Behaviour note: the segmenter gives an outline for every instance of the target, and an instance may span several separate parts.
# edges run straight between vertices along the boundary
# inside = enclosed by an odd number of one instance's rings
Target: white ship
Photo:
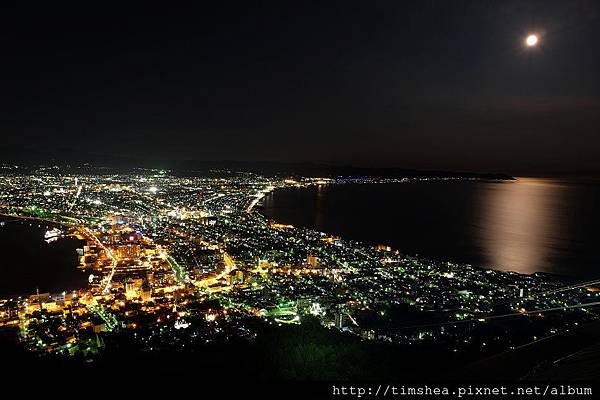
[[[49,230],[45,232],[44,238],[47,243],[51,243],[51,242],[55,241],[62,236],[62,231],[58,230],[60,229],[54,228],[56,229]]]

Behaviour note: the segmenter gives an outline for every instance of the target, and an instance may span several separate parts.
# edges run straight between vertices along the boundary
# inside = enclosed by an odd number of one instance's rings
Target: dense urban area
[[[594,306],[600,302],[596,281],[576,283],[544,274],[523,275],[406,255],[383,244],[365,244],[310,229],[288,225],[265,218],[260,211],[262,200],[270,193],[281,188],[345,184],[402,182],[408,179],[282,177],[218,169],[201,174],[145,169],[122,173],[101,169],[80,171],[58,167],[43,167],[25,170],[15,166],[3,166],[0,178],[0,211],[3,223],[24,223],[44,226],[49,247],[66,235],[81,239],[79,267],[88,278],[85,287],[65,287],[62,293],[27,293],[0,299],[0,329],[17,331],[20,345],[32,353],[43,356],[80,357],[92,363],[118,338],[133,343],[142,351],[180,349],[213,342],[226,343],[231,340],[253,343],[265,325],[273,329],[317,323],[322,329],[362,341],[405,346],[438,346],[453,354],[492,354],[509,350],[570,330],[599,316]]]

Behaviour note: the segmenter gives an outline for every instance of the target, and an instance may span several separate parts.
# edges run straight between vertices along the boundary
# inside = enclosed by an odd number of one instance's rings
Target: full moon
[[[533,35],[529,35],[526,39],[526,44],[531,47],[536,45],[538,41],[538,37],[537,36],[532,34]]]

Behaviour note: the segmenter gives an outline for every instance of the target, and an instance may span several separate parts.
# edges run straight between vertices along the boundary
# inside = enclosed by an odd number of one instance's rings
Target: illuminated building
[[[143,280],[141,287],[141,298],[143,302],[150,301],[152,298],[152,290],[150,282],[147,276]]]
[[[339,329],[342,329],[344,325],[344,316],[341,312],[337,312],[335,315],[335,327]]]
[[[314,268],[316,268],[317,267],[319,262],[319,258],[315,256],[311,255],[309,255],[306,260],[307,264]]]
[[[116,255],[120,258],[126,258],[130,259],[137,258],[140,256],[140,245],[138,244],[130,244],[132,243],[124,245],[118,247],[116,251]]]
[[[128,222],[128,219],[122,214],[114,214],[112,218],[112,229],[115,230],[119,230],[127,226]]]

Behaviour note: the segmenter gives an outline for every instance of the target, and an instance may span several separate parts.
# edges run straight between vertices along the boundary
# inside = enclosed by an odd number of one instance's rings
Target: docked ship
[[[62,236],[62,231],[56,228],[54,228],[54,229],[46,231],[44,238],[47,243],[51,243],[51,242],[55,241]]]

